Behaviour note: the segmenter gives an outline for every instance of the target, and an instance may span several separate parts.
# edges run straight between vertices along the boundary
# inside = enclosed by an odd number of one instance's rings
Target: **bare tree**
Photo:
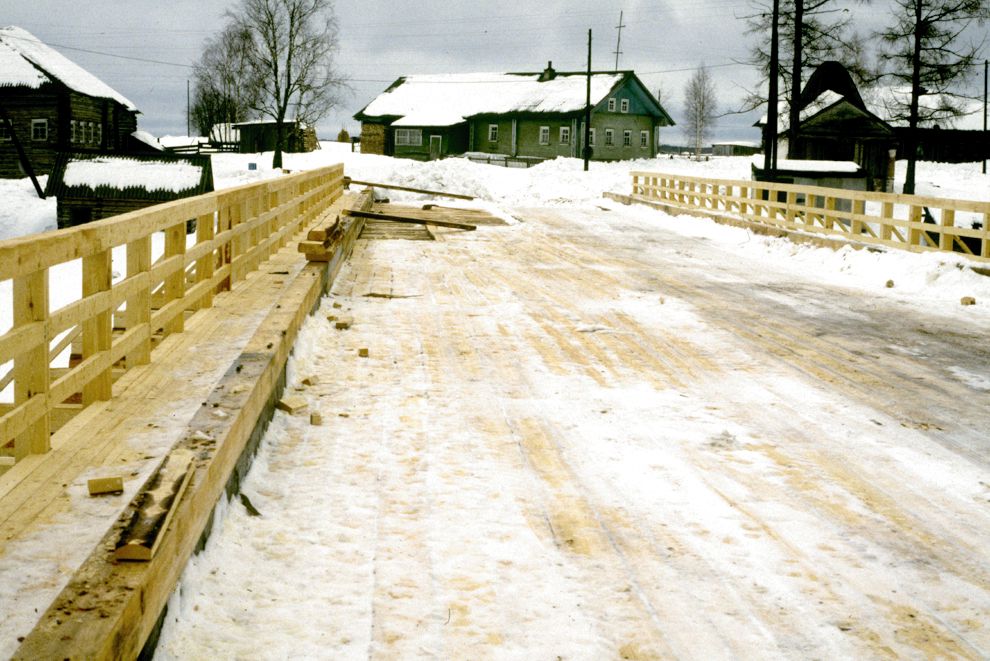
[[[986,0],[893,0],[892,24],[878,34],[883,41],[888,69],[885,75],[910,87],[909,100],[895,104],[893,119],[907,119],[909,129],[905,147],[908,164],[903,193],[914,193],[917,153],[917,129],[920,122],[957,116],[962,111],[952,99],[951,88],[964,82],[975,71],[974,64],[983,45],[969,29],[974,25],[982,25],[990,15],[990,6]],[[919,101],[920,97],[927,94],[939,95],[940,102],[923,113]]]
[[[253,45],[250,54],[251,65],[258,79],[260,92],[255,107],[257,111],[276,120],[276,147],[272,167],[281,167],[285,138],[284,123],[290,112],[301,122],[314,124],[338,102],[344,83],[334,65],[338,46],[337,29],[333,0],[243,0],[238,12],[228,14],[233,25],[249,34]]]
[[[201,135],[209,136],[212,127],[218,124],[229,124],[247,119],[247,115],[257,103],[259,92],[259,84],[249,57],[252,46],[251,35],[231,24],[207,41],[202,54],[194,69],[194,97],[191,110],[193,119]],[[228,141],[231,137],[227,135],[220,138]]]
[[[790,64],[779,68],[780,84],[784,101],[788,109],[791,145],[799,125],[799,99],[805,75],[825,61],[832,60],[841,62],[859,84],[873,82],[875,75],[866,58],[862,40],[852,29],[852,15],[847,7],[840,7],[832,0],[781,0],[779,25],[780,35],[780,59]],[[759,69],[764,81],[770,74],[770,50],[765,38],[771,13],[769,7],[761,3],[757,5],[757,12],[748,17],[748,34],[761,38],[752,48],[750,61]],[[751,93],[744,102],[744,110],[754,109],[765,104],[768,100],[760,93]]]
[[[717,104],[715,84],[707,68],[703,65],[694,72],[685,89],[685,112],[684,131],[693,144],[696,158],[700,156],[703,142],[710,132],[716,118]]]

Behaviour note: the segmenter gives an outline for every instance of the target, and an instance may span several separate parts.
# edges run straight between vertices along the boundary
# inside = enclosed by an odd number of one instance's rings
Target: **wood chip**
[[[966,306],[976,305],[975,297],[967,296],[966,297],[962,297],[960,301],[961,305]]]
[[[323,419],[321,414],[317,413],[310,413],[310,424],[314,426],[319,426],[323,424]]]
[[[314,386],[319,384],[319,377],[316,375],[310,375],[302,379],[301,383],[306,386]]]
[[[345,330],[350,328],[353,323],[353,319],[349,317],[343,317],[335,321],[335,328],[338,330]]]
[[[358,353],[359,357],[369,357],[369,350],[366,348],[359,348]]]
[[[281,399],[276,405],[277,408],[290,414],[294,414],[308,407],[308,403],[304,397],[292,395]]]
[[[111,494],[119,494],[123,492],[123,478],[118,475],[113,477],[107,477],[90,479],[87,483],[89,495],[91,496]]]

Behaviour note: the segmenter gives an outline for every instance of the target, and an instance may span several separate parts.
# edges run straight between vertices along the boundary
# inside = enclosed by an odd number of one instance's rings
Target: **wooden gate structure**
[[[858,191],[757,181],[712,179],[633,170],[631,200],[657,205],[672,213],[690,213],[729,219],[738,218],[759,226],[917,252],[936,251],[961,253],[978,262],[990,262],[990,202],[947,199],[913,195]]]

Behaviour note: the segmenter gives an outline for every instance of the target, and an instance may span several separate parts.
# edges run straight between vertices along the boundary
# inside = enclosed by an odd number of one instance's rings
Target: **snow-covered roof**
[[[582,75],[558,74],[552,79],[540,82],[541,74],[483,73],[416,75],[405,77],[377,97],[360,112],[358,116],[373,117],[399,117],[392,126],[448,126],[463,122],[470,117],[483,114],[501,114],[517,112],[550,113],[570,113],[584,109],[586,101],[586,77]],[[593,73],[591,77],[591,98],[593,106],[600,103],[628,72]]]
[[[159,151],[164,151],[164,148],[155,136],[146,131],[141,130],[137,130],[131,133],[132,137],[140,142],[149,146]]]
[[[807,172],[812,173],[844,173],[855,174],[861,172],[862,168],[856,163],[852,161],[803,160],[789,159],[777,159],[777,171]],[[757,169],[762,169],[764,164],[764,156],[754,156],[751,162]]]
[[[125,157],[106,156],[90,159],[69,161],[66,165],[63,181],[66,186],[72,187],[83,186],[93,189],[105,187],[121,190],[132,188],[139,188],[150,192],[157,191],[169,192],[178,194],[198,187],[203,173],[202,166],[183,161],[171,162],[148,161]]]
[[[36,89],[48,82],[58,81],[74,91],[94,97],[115,100],[129,110],[138,111],[133,103],[97,78],[39,40],[29,32],[19,27],[0,28],[0,87],[22,86]]]

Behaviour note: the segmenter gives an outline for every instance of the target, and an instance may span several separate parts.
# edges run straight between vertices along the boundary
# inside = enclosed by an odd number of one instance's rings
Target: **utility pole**
[[[988,98],[988,64],[990,64],[990,60],[985,59],[984,66],[984,104],[983,121],[984,143],[984,149],[990,148],[990,141],[987,134],[988,124],[987,114]],[[987,174],[987,161],[985,157],[982,164],[982,173]]]
[[[590,144],[591,126],[591,78],[592,56],[592,30],[588,29],[588,36],[587,71],[586,82],[586,96],[584,142],[583,156],[584,158],[584,171],[589,171],[589,161],[592,154],[592,149]]]
[[[777,140],[779,56],[779,33],[778,29],[779,15],[779,0],[774,0],[772,17],[770,61],[768,104],[768,116],[764,140],[764,175],[770,182],[776,178],[777,162],[776,144]]]
[[[623,12],[624,11],[620,10],[620,14],[619,23],[616,27],[617,31],[617,42],[616,49],[614,53],[616,57],[615,62],[615,67],[614,71],[618,72],[619,56],[623,53],[620,49],[621,41],[621,32],[624,27],[627,27],[623,23]]]
[[[186,137],[190,136],[190,83],[187,78],[187,126]]]

